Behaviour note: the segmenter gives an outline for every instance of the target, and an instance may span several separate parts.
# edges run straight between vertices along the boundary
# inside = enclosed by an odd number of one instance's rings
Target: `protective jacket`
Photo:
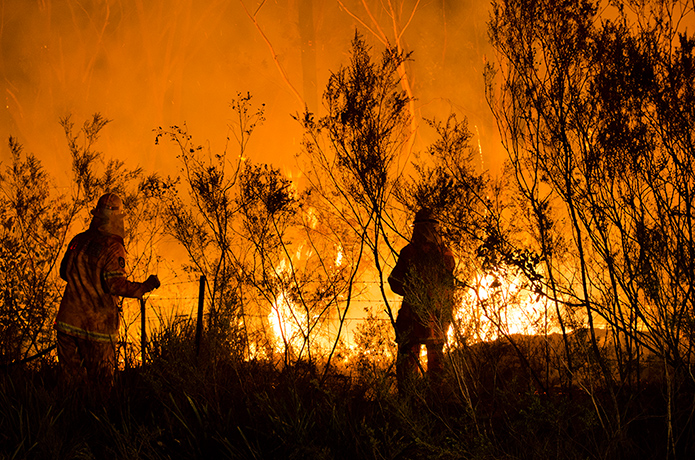
[[[125,270],[125,250],[122,236],[109,232],[108,219],[95,217],[90,229],[74,237],[71,241],[61,263],[60,274],[67,283],[55,322],[55,329],[72,336],[99,341],[116,341],[119,323],[119,296],[135,298],[140,298],[153,288],[145,283],[127,281]]]
[[[411,243],[405,246],[400,253],[396,264],[388,279],[392,291],[404,297],[396,322],[396,339],[399,344],[406,345],[430,341],[443,343],[446,339],[446,330],[451,321],[453,306],[454,281],[453,272],[455,264],[452,252],[444,246],[429,242],[424,242],[419,244]]]

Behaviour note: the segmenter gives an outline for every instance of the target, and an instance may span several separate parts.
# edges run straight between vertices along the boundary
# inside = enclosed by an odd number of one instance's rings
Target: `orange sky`
[[[209,142],[215,152],[223,148],[230,116],[229,103],[238,92],[250,92],[257,103],[266,103],[266,123],[255,132],[249,147],[252,160],[292,167],[302,131],[290,116],[303,108],[297,95],[310,103],[320,96],[330,74],[347,61],[347,52],[356,29],[374,46],[375,56],[384,48],[377,39],[381,32],[394,44],[395,33],[386,0],[367,0],[368,12],[360,0],[177,0],[2,0],[0,15],[0,63],[3,104],[0,120],[0,159],[5,165],[9,157],[7,137],[13,135],[45,164],[60,186],[69,179],[69,155],[58,119],[69,114],[78,127],[96,111],[113,121],[104,130],[98,148],[108,157],[124,159],[128,167],[143,166],[147,172],[176,173],[172,144],[154,145],[153,128],[186,122],[197,143]],[[468,117],[471,130],[478,129],[486,168],[499,168],[500,147],[492,116],[484,99],[482,70],[486,55],[490,55],[486,37],[487,2],[471,0],[391,0],[398,30],[404,47],[415,53],[409,70],[418,110],[425,116],[445,118],[451,110]],[[316,72],[310,77],[312,66],[301,58],[314,48]],[[246,11],[253,16],[278,57],[276,63],[267,43]]]

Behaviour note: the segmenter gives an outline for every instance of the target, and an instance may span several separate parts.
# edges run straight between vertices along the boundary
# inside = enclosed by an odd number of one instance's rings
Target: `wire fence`
[[[206,280],[206,276],[202,275],[196,280],[183,280],[171,282],[166,282],[166,286],[174,286],[187,284],[192,285],[196,283],[199,287],[197,296],[188,295],[180,296],[161,296],[154,294],[145,299],[140,299],[140,336],[141,354],[143,363],[147,354],[147,302],[154,306],[154,302],[165,301],[197,301],[197,311],[195,317],[196,329],[195,344],[197,356],[199,354],[203,328]],[[266,314],[239,312],[238,317],[244,317],[260,319],[268,319],[278,314],[275,307],[271,307],[271,311]],[[385,306],[385,302],[381,299],[354,299],[349,299],[349,303],[368,304],[377,304]],[[360,321],[365,321],[366,317],[344,316],[337,315],[334,320],[346,323],[350,323]],[[389,323],[393,320],[389,318],[372,317],[368,320],[383,323]],[[181,320],[192,319],[192,314],[175,314],[176,320]],[[379,284],[379,281],[360,281],[361,284]]]

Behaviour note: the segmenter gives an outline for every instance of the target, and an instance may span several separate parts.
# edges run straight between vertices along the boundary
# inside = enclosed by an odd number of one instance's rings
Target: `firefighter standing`
[[[443,348],[453,309],[454,278],[453,273],[455,263],[452,252],[442,243],[437,220],[433,218],[431,210],[426,208],[416,212],[411,242],[401,250],[396,265],[388,279],[392,291],[404,297],[395,324],[396,340],[398,344],[397,369],[398,388],[401,393],[407,388],[407,382],[418,372],[420,347],[423,343],[427,349],[427,374],[431,382],[436,385],[441,381],[443,370]]]
[[[119,324],[119,297],[141,298],[144,294],[158,287],[160,283],[156,275],[150,275],[144,283],[127,281],[125,272],[124,219],[122,200],[115,194],[107,193],[100,198],[95,209],[91,211],[93,218],[88,230],[75,236],[71,241],[61,263],[60,275],[67,283],[54,326],[57,332],[58,357],[66,385],[87,385],[88,390],[94,390],[102,394],[110,390],[116,366],[115,349]]]

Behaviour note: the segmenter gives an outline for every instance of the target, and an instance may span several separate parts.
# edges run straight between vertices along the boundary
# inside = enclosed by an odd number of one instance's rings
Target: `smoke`
[[[0,160],[6,163],[9,153],[7,138],[15,135],[28,151],[36,154],[60,184],[69,180],[69,155],[58,119],[70,115],[77,126],[97,111],[111,120],[97,147],[108,157],[123,159],[129,167],[142,166],[148,172],[176,174],[173,146],[154,146],[153,128],[186,123],[196,142],[210,145],[214,152],[224,148],[230,117],[229,103],[239,92],[252,94],[256,103],[266,105],[266,123],[254,133],[248,155],[255,160],[292,167],[302,133],[291,115],[304,110],[302,102],[320,113],[320,96],[330,74],[346,62],[350,43],[356,30],[363,34],[377,54],[383,50],[382,37],[414,53],[408,69],[419,115],[444,118],[453,110],[469,118],[471,130],[478,129],[486,168],[499,166],[499,144],[491,114],[484,100],[482,69],[488,48],[486,32],[487,2],[446,0],[419,2],[414,0],[368,1],[369,11],[358,0],[285,0],[263,1],[241,0],[59,0],[3,0],[0,13],[0,65],[3,105],[0,120]],[[396,36],[391,15],[395,18],[402,35]],[[392,2],[394,10],[383,8]]]

